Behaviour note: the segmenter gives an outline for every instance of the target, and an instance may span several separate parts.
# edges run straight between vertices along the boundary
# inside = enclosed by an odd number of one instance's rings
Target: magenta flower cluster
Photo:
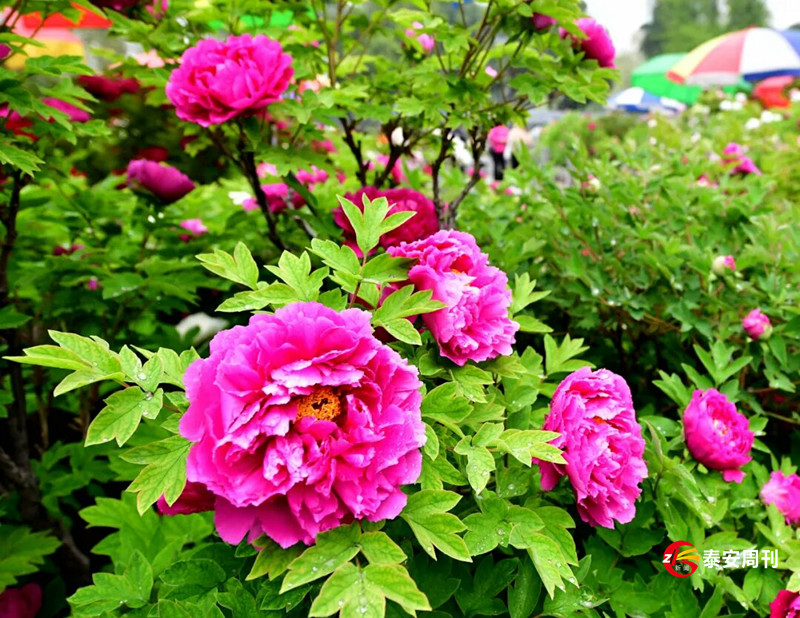
[[[418,480],[425,433],[420,413],[421,397],[417,369],[373,336],[369,313],[354,308],[338,312],[316,302],[290,304],[271,315],[254,315],[248,324],[218,333],[211,342],[210,357],[194,361],[184,377],[190,406],[180,421],[180,433],[193,443],[187,461],[187,481],[201,485],[213,495],[217,531],[226,542],[237,543],[246,537],[252,541],[264,533],[285,548],[298,542],[312,543],[318,533],[361,518],[373,521],[396,517],[407,503],[401,486]],[[180,500],[179,509],[208,506],[208,493],[190,484],[195,499]]]
[[[478,362],[510,354],[519,325],[509,318],[511,294],[505,273],[488,263],[489,257],[480,250],[474,238],[470,234],[451,230],[443,230],[421,240],[389,247],[388,252],[395,257],[411,258],[417,261],[409,270],[409,279],[417,290],[431,290],[433,299],[443,302],[447,307],[422,315],[422,320],[439,346],[441,354],[461,367],[470,360]]]
[[[166,88],[166,95],[174,106],[178,117],[205,127],[225,122],[239,116],[250,115],[262,111],[271,104],[279,100],[291,81],[293,73],[291,56],[283,52],[281,44],[263,35],[252,36],[246,34],[239,36],[230,36],[225,42],[206,38],[184,52],[179,66],[171,75]]]
[[[543,429],[561,433],[550,443],[562,449],[566,465],[534,460],[540,467],[542,489],[547,491],[554,488],[562,476],[567,476],[575,493],[578,512],[582,520],[594,526],[614,528],[614,521],[627,524],[635,517],[635,502],[641,492],[640,484],[647,475],[647,469],[643,457],[645,445],[640,426],[637,421],[629,387],[623,378],[605,369],[594,371],[583,367],[564,379],[556,390]]]

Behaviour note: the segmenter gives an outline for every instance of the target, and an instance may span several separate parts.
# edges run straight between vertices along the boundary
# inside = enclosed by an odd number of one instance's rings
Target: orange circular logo
[[[690,543],[685,541],[677,541],[672,543],[666,548],[663,558],[663,563],[667,571],[672,575],[676,577],[687,577],[694,573],[699,565],[700,558],[698,550]],[[681,551],[681,547],[689,547]]]

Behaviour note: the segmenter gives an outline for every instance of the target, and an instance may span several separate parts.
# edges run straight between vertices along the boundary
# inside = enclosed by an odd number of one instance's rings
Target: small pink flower
[[[553,18],[541,13],[535,13],[531,18],[532,25],[535,29],[540,31],[543,30],[548,29],[553,26],[558,22]]]
[[[487,137],[491,147],[495,153],[504,153],[508,141],[510,130],[506,125],[497,125],[490,130]]]
[[[474,238],[469,234],[452,230],[442,230],[422,240],[390,247],[386,250],[391,256],[415,259],[417,263],[409,270],[409,280],[419,290],[431,290],[433,299],[443,302],[446,307],[420,317],[435,339],[443,356],[462,367],[470,360],[478,362],[510,354],[519,325],[510,319],[508,314],[511,298],[506,273],[488,264],[488,256],[480,250]]]
[[[237,116],[250,115],[263,110],[272,103],[280,100],[282,94],[287,88],[293,76],[292,57],[284,53],[281,44],[263,35],[252,36],[246,34],[239,36],[230,36],[225,42],[212,39],[204,39],[195,46],[185,51],[178,68],[172,72],[166,88],[166,95],[175,107],[178,117],[205,127],[223,123]]]
[[[622,377],[605,369],[594,371],[585,366],[565,378],[556,390],[543,429],[561,433],[550,443],[563,450],[566,465],[534,460],[540,467],[542,489],[548,491],[554,488],[562,476],[567,474],[576,496],[578,512],[582,520],[593,526],[613,528],[615,520],[621,523],[629,523],[635,517],[635,502],[641,492],[640,484],[647,475],[647,469],[643,457],[645,446],[640,427],[637,421],[629,387]]]
[[[760,175],[762,174],[761,170],[756,166],[752,159],[744,154],[745,151],[741,145],[735,142],[730,142],[723,151],[722,161],[727,166],[732,166],[730,173],[732,175],[747,175],[751,174]]]
[[[800,618],[800,594],[786,590],[780,590],[770,606],[770,614],[769,618]]]
[[[186,230],[191,232],[193,235],[198,236],[207,233],[208,229],[202,222],[203,221],[199,218],[185,220],[180,223],[180,227]]]
[[[180,434],[192,442],[187,461],[187,480],[202,485],[216,496],[214,508],[216,529],[225,542],[236,544],[246,537],[252,542],[264,533],[285,548],[299,542],[311,545],[319,533],[357,520],[377,521],[396,518],[408,501],[400,486],[416,482],[421,470],[421,447],[425,442],[425,427],[420,415],[421,385],[416,368],[373,336],[369,313],[354,308],[339,312],[314,302],[296,302],[269,314],[252,315],[248,325],[221,331],[211,341],[209,358],[198,359],[186,370],[185,379],[189,407],[180,421]]]
[[[42,102],[51,107],[66,114],[72,122],[84,123],[91,119],[91,115],[90,113],[71,104],[56,98],[50,97],[42,98]]]
[[[167,504],[166,499],[162,495],[157,502],[157,511],[163,515],[177,515],[190,514],[209,511],[214,509],[216,497],[201,483],[187,482],[183,491],[179,497],[171,506]]]
[[[498,75],[498,71],[489,65],[488,64],[485,68],[485,73],[490,77],[493,79],[497,77]]]
[[[712,270],[716,275],[721,276],[727,271],[737,271],[736,261],[732,255],[720,255],[715,258],[712,263]]]
[[[83,75],[78,77],[77,81],[81,86],[96,98],[106,102],[114,102],[125,93],[134,94],[138,92],[140,88],[139,82],[131,78],[111,77],[99,75]]]
[[[86,282],[86,286],[90,291],[94,291],[98,290],[101,286],[98,279],[95,277],[90,277],[90,279]]]
[[[710,469],[722,471],[724,481],[740,483],[746,475],[739,469],[751,460],[750,451],[754,441],[754,434],[749,428],[749,421],[726,396],[715,389],[694,390],[690,403],[683,414],[684,435],[688,449],[696,460]]]
[[[410,38],[415,38],[422,48],[428,54],[432,52],[435,46],[435,39],[429,34],[421,34],[417,35],[416,31],[425,27],[421,22],[413,22],[412,29],[406,29],[405,35]]]
[[[594,121],[590,121],[587,125],[588,130],[591,131],[595,131],[597,126],[595,122]]]
[[[155,196],[165,204],[170,204],[182,198],[195,188],[195,184],[185,175],[175,168],[161,163],[144,159],[138,159],[130,162],[127,169],[127,185],[135,190],[147,192]]]
[[[355,204],[359,209],[363,209],[363,196],[365,195],[372,201],[381,197],[386,197],[390,207],[389,215],[401,212],[416,212],[415,216],[398,228],[380,236],[380,246],[386,248],[397,245],[403,242],[412,242],[429,236],[439,230],[439,225],[433,202],[419,192],[406,188],[400,188],[381,190],[371,187],[365,187],[352,194],[348,193],[345,197]],[[340,205],[333,212],[334,221],[344,230],[345,243],[360,255],[361,253],[356,244],[355,232]]]
[[[615,49],[610,36],[605,28],[593,19],[588,17],[578,19],[575,24],[584,34],[585,38],[578,38],[570,34],[562,28],[560,32],[561,39],[568,37],[572,40],[573,46],[583,51],[586,58],[596,60],[601,68],[616,68],[614,64],[615,56]]]
[[[35,618],[40,610],[42,605],[42,591],[39,585],[33,582],[19,588],[6,588],[0,596],[0,618]]]
[[[401,184],[407,182],[408,180],[403,170],[400,159],[398,159],[392,168],[391,175],[396,184]],[[390,159],[388,155],[380,154],[377,157],[377,162],[385,168],[388,164]],[[370,161],[368,165],[368,170],[373,171],[376,167],[374,162]]]
[[[760,338],[767,338],[771,335],[772,329],[771,323],[768,317],[761,312],[760,308],[756,308],[749,312],[745,317],[742,323],[743,328],[752,339],[756,340]]]
[[[52,253],[54,256],[71,255],[80,250],[85,249],[84,245],[80,244],[73,244],[69,246],[65,246],[59,245],[53,248]]]
[[[774,504],[784,516],[788,525],[800,525],[800,478],[797,474],[785,475],[781,471],[776,471],[771,474],[770,479],[761,489],[760,495],[764,504]]]
[[[697,179],[696,184],[697,186],[707,188],[715,188],[719,186],[718,183],[712,182],[709,178],[707,174],[703,174]]]

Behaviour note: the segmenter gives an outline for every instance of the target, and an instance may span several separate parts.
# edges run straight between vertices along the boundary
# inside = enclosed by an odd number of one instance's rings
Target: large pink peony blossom
[[[170,507],[163,495],[157,502],[157,509],[161,514],[168,515],[190,514],[209,511],[214,509],[216,496],[212,493],[201,483],[187,482],[183,491],[177,500]]]
[[[693,457],[708,468],[721,471],[725,480],[740,483],[746,475],[739,469],[751,460],[750,451],[754,441],[754,433],[750,431],[748,419],[736,409],[735,405],[723,394],[715,389],[694,390],[690,403],[683,414],[684,433],[687,446]]]
[[[0,596],[0,618],[36,618],[42,604],[42,591],[39,585],[32,582],[20,588],[6,588]]]
[[[756,340],[760,338],[768,338],[772,331],[772,326],[768,316],[761,312],[760,307],[750,311],[743,320],[742,327],[752,339]]]
[[[412,189],[400,188],[381,190],[374,187],[365,187],[354,193],[349,193],[344,196],[363,211],[363,195],[373,201],[381,197],[386,197],[390,207],[389,215],[401,212],[416,212],[414,216],[398,228],[382,235],[379,243],[385,248],[397,245],[403,242],[411,242],[425,238],[439,230],[439,225],[433,202],[420,193]],[[356,245],[355,232],[340,205],[333,212],[334,222],[344,230],[345,243],[360,255],[360,251]]]
[[[431,313],[422,314],[422,319],[439,346],[441,354],[461,366],[472,360],[478,362],[510,354],[519,325],[508,317],[511,295],[504,272],[488,264],[488,256],[480,250],[474,238],[470,234],[451,230],[442,230],[422,240],[387,248],[392,256],[416,259],[416,264],[409,270],[409,279],[418,290],[432,290],[432,298],[448,305]]]
[[[771,474],[770,479],[761,489],[760,495],[764,504],[774,504],[784,516],[788,525],[800,525],[800,478],[797,474],[785,475],[781,471],[776,471]]]
[[[563,38],[570,37],[574,46],[582,51],[586,58],[596,60],[600,67],[615,68],[615,49],[610,36],[605,28],[595,20],[587,17],[578,19],[575,24],[585,34],[584,38],[575,37],[562,28],[559,35]]]
[[[563,380],[555,392],[544,426],[544,430],[560,432],[560,436],[550,443],[562,449],[566,465],[534,460],[540,466],[542,489],[552,490],[562,476],[567,475],[575,492],[580,518],[591,525],[613,528],[615,520],[621,523],[631,522],[635,515],[635,502],[641,492],[640,483],[648,475],[643,456],[645,445],[640,426],[636,419],[629,387],[623,378],[605,369],[593,371],[585,367],[573,373]]]
[[[214,495],[217,532],[226,542],[237,543],[247,535],[251,541],[265,533],[285,548],[297,542],[312,543],[318,533],[357,519],[375,521],[397,517],[407,501],[399,486],[417,481],[425,435],[420,413],[421,397],[416,368],[373,337],[369,313],[354,308],[339,312],[317,303],[293,303],[274,313],[254,315],[248,324],[218,333],[211,342],[209,358],[195,361],[184,375],[190,404],[180,423],[180,433],[193,443],[187,460],[187,480],[205,485]]]
[[[171,75],[166,88],[166,95],[175,107],[178,117],[205,127],[225,122],[237,116],[248,115],[264,110],[268,105],[279,100],[292,79],[291,56],[283,52],[281,44],[263,35],[254,36],[246,34],[239,36],[231,36],[224,42],[206,38],[184,52],[179,66]]]
[[[180,199],[193,190],[196,186],[188,177],[175,168],[161,163],[144,159],[138,159],[130,162],[127,169],[127,184],[135,190],[148,192],[154,195],[166,204],[172,203]]]
[[[770,614],[769,618],[800,618],[800,594],[786,590],[781,590],[770,605]]]

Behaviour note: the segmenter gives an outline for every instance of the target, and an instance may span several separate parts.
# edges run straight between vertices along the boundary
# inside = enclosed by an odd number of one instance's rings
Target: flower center
[[[320,386],[311,394],[298,398],[297,420],[298,419],[310,416],[320,420],[333,421],[344,411],[344,402],[342,397],[332,388],[328,386]]]

